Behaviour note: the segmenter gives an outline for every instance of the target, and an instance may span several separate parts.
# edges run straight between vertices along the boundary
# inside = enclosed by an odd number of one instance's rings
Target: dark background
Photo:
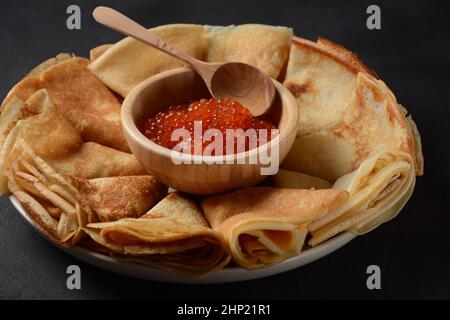
[[[254,22],[293,27],[297,35],[312,39],[323,36],[342,44],[359,54],[369,67],[373,68],[395,93],[399,101],[412,113],[422,135],[425,159],[425,176],[419,178],[412,198],[397,218],[367,235],[357,238],[343,248],[318,261],[296,270],[264,279],[234,284],[201,286],[187,285],[172,285],[132,279],[106,272],[76,260],[50,245],[17,214],[6,197],[0,198],[0,298],[25,299],[96,299],[111,298],[190,299],[194,298],[217,299],[275,299],[366,298],[370,299],[415,298],[419,299],[450,298],[450,250],[448,237],[450,222],[447,187],[449,179],[449,131],[450,9],[447,1],[313,1],[246,1],[242,0],[208,1],[143,1],[0,1],[0,96],[4,96],[15,83],[34,66],[60,52],[71,52],[86,56],[92,47],[121,39],[120,35],[94,23],[90,15],[96,4],[110,5],[150,27],[170,23],[180,22],[222,25]],[[82,31],[70,31],[66,29],[66,7],[71,4],[78,4],[82,10]],[[76,263],[82,268],[82,290],[69,291],[66,287],[66,267]],[[382,14],[382,29],[373,31],[366,29],[366,7],[371,4],[379,4]],[[372,264],[380,265],[382,274],[382,289],[371,291],[366,288],[366,267]]]

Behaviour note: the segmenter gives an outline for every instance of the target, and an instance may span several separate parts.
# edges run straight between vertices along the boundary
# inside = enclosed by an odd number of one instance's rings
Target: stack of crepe
[[[163,71],[182,66],[180,61],[130,38],[91,49],[90,60],[63,54],[46,61],[34,69],[9,92],[1,107],[0,126],[0,194],[12,192],[47,236],[65,246],[81,245],[116,256],[120,259],[174,271],[192,277],[203,276],[220,269],[231,261],[248,269],[262,268],[287,259],[344,231],[360,234],[367,232],[395,216],[411,196],[416,175],[422,175],[423,163],[419,134],[413,121],[386,85],[351,52],[325,39],[314,42],[294,37],[290,28],[254,24],[223,27],[173,24],[150,29],[156,34],[188,54],[208,62],[239,61],[254,65],[271,77],[284,83],[297,99],[300,113],[298,134],[293,148],[269,187],[248,188],[193,201],[188,195],[173,193],[166,196],[167,188],[146,173],[131,154],[121,132],[119,112],[122,99],[140,82]]]

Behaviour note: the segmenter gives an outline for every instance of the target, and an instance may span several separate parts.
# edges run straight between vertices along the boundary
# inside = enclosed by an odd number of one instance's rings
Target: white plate
[[[237,282],[266,277],[294,269],[307,264],[323,257],[345,245],[356,236],[351,233],[345,232],[313,248],[306,250],[297,256],[267,268],[248,271],[239,267],[227,267],[209,276],[199,279],[189,279],[170,272],[156,269],[146,266],[119,261],[113,257],[91,251],[82,247],[76,246],[70,249],[61,246],[51,241],[42,233],[33,220],[31,220],[26,211],[18,200],[14,196],[10,196],[10,200],[12,204],[19,212],[36,230],[53,244],[65,252],[85,262],[106,270],[120,274],[136,278],[161,282],[193,284],[211,284]]]

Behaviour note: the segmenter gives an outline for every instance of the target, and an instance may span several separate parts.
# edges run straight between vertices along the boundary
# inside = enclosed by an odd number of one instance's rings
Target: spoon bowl
[[[275,97],[276,91],[271,79],[256,68],[250,65],[243,63],[232,62],[222,64],[214,73],[211,80],[210,93],[216,98],[231,98],[236,101],[240,102],[244,106],[249,107],[253,116],[260,116],[266,113],[268,109],[267,106],[271,106]]]

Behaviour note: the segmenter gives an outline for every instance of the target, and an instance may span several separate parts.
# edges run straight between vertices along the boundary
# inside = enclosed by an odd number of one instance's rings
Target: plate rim
[[[25,209],[20,202],[14,195],[9,195],[9,201],[20,214],[33,228],[36,231],[54,246],[77,259],[101,269],[126,276],[143,280],[149,280],[164,283],[193,284],[217,284],[239,282],[269,277],[275,275],[299,268],[314,261],[318,260],[339,249],[358,236],[349,232],[344,232],[322,243],[317,246],[301,252],[300,254],[271,266],[265,268],[252,270],[247,270],[239,266],[227,267],[204,277],[193,279],[179,275],[173,272],[135,263],[120,261],[112,256],[92,251],[86,248],[79,246],[75,246],[71,248],[64,247],[48,238],[30,217]]]

